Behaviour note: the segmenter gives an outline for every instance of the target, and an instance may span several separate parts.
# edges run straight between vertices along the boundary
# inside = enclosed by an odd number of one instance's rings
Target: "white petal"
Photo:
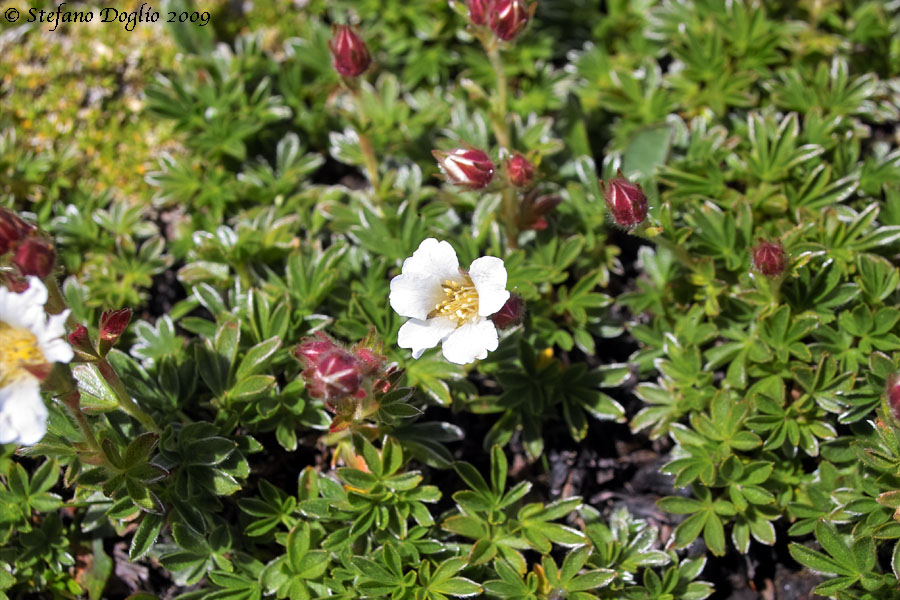
[[[444,293],[441,287],[441,281],[434,275],[415,272],[402,274],[393,278],[390,284],[391,291],[389,298],[391,307],[401,316],[410,317],[421,320],[425,320],[427,316],[444,297]]]
[[[460,278],[458,257],[452,246],[446,241],[439,241],[433,238],[428,238],[423,241],[413,255],[404,261],[402,269],[402,274],[422,274],[435,276],[442,283],[446,280],[456,280]]]
[[[489,316],[499,311],[510,297],[510,293],[506,290],[507,282],[507,273],[502,259],[490,256],[484,256],[472,262],[469,273],[479,297],[479,316]]]
[[[498,335],[493,322],[487,319],[480,319],[479,321],[469,322],[455,330],[444,340],[442,348],[443,354],[448,361],[458,364],[466,364],[478,359],[486,358],[488,351],[496,350],[498,346]]]
[[[456,329],[456,322],[446,318],[433,318],[428,320],[410,319],[400,329],[398,335],[398,345],[402,348],[412,348],[414,358],[418,359],[425,350],[435,346]]]
[[[48,413],[40,394],[39,383],[34,379],[30,378],[0,389],[0,443],[7,443],[14,442],[24,445],[31,445],[37,443],[46,434],[46,424]]]

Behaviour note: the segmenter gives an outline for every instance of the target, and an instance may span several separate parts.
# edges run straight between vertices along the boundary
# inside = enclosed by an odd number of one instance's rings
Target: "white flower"
[[[488,317],[501,309],[511,294],[506,290],[507,274],[502,260],[493,256],[481,257],[472,262],[468,272],[461,270],[456,253],[448,242],[429,238],[422,242],[412,256],[404,261],[401,274],[391,281],[390,305],[401,316],[412,317],[400,329],[398,339],[400,347],[413,349],[413,358],[419,358],[425,350],[442,343],[443,354],[451,363],[464,364],[483,358],[498,347],[498,333],[493,323]]]
[[[48,317],[44,309],[48,296],[47,289],[37,277],[28,277],[29,288],[20,294],[0,286],[0,443],[34,444],[41,439],[46,431],[47,410],[40,395],[40,380],[25,367],[39,367],[55,362],[68,363],[73,357],[73,351],[62,337],[65,336],[65,321],[70,311]]]

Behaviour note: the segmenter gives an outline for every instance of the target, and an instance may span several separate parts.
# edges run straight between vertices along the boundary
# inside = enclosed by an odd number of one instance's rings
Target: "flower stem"
[[[363,155],[364,163],[368,178],[373,189],[373,197],[377,197],[377,193],[380,183],[380,177],[378,171],[378,162],[371,139],[363,130],[368,127],[370,122],[364,108],[364,104],[362,100],[359,82],[354,79],[343,79],[344,85],[351,93],[355,102],[361,126],[358,128],[357,133],[359,140],[360,149]]]

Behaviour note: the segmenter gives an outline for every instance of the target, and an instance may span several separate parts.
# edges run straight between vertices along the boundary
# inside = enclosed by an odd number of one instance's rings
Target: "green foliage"
[[[130,560],[164,571],[182,599],[345,598],[444,600],[451,598],[701,600],[714,592],[700,577],[708,558],[787,547],[798,567],[824,576],[815,593],[843,600],[893,598],[900,573],[900,422],[896,386],[900,363],[900,272],[895,264],[900,238],[900,19],[894,3],[870,0],[816,2],[539,0],[527,27],[515,40],[499,43],[488,28],[470,26],[464,1],[328,0],[221,3],[172,1],[166,10],[210,12],[209,25],[141,23],[130,33],[113,23],[97,28],[1,23],[0,206],[22,214],[52,240],[57,255],[49,307],[71,309],[67,334],[81,323],[97,341],[104,310],[129,307],[136,318],[110,353],[59,366],[44,383],[48,433],[33,447],[0,447],[0,597],[100,598],[118,584],[122,542]],[[464,268],[480,256],[498,256],[526,309],[522,322],[499,332],[497,350],[471,365],[454,365],[433,349],[416,359],[397,343],[403,320],[390,306],[391,280],[425,238],[449,241]],[[547,482],[563,447],[603,455],[649,449],[651,441],[673,490],[654,497],[659,511],[648,521],[556,491]],[[372,357],[358,390],[335,399],[309,383],[312,368],[296,349],[301,340],[334,340],[335,348]],[[491,186],[473,191],[441,181],[431,150],[482,148],[496,165]],[[612,224],[598,177],[608,183],[619,170],[647,194],[648,221],[626,232]],[[333,24],[351,24],[367,45],[373,64],[357,79],[338,76],[329,47]],[[784,273],[765,276],[752,257],[760,240],[777,241],[785,250]],[[504,163],[514,151],[536,165],[534,185],[510,186]],[[16,268],[9,253],[0,257],[0,285],[9,286]]]

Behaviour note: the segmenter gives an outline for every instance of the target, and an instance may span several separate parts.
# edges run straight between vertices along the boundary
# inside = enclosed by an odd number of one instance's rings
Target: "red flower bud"
[[[293,354],[298,360],[303,360],[307,367],[315,364],[319,357],[339,347],[322,332],[316,332],[316,339],[308,338],[304,340],[294,349]]]
[[[601,179],[600,184],[604,192],[605,202],[617,224],[622,227],[633,228],[643,222],[646,217],[648,209],[647,199],[640,185],[630,182],[622,175],[621,170],[617,170],[617,176],[605,184]]]
[[[548,225],[545,215],[549,213],[557,206],[561,203],[562,199],[558,196],[541,196],[536,198],[536,190],[526,196],[522,203],[520,209],[518,225],[520,230],[531,230],[540,231],[546,229]]]
[[[488,17],[488,11],[490,7],[490,0],[467,0],[467,4],[469,13],[469,19],[472,25],[480,26],[486,24]]]
[[[527,7],[524,0],[495,0],[490,9],[489,26],[497,37],[505,41],[513,40],[524,28],[533,14],[536,4]]]
[[[55,265],[55,250],[50,242],[36,235],[30,235],[18,244],[12,261],[19,269],[23,275],[33,275],[42,279],[47,277],[52,271]]]
[[[83,325],[78,325],[74,331],[67,336],[69,342],[79,359],[84,360],[92,360],[97,358],[96,352],[92,345],[88,329]]]
[[[360,37],[347,25],[334,25],[333,30],[333,36],[329,44],[333,59],[333,65],[336,71],[344,77],[356,77],[362,74],[368,67],[371,61],[367,47]]]
[[[490,183],[494,172],[494,165],[486,153],[477,149],[457,149],[449,152],[445,152],[434,150],[432,153],[450,182],[456,185],[473,190],[482,189]]]
[[[331,352],[319,357],[315,364],[307,369],[302,374],[306,382],[307,389],[311,397],[332,400],[353,395],[359,390],[363,379],[361,371],[361,365],[357,358],[343,349],[337,348]]]
[[[888,387],[887,391],[888,403],[892,413],[896,419],[900,420],[900,377],[893,375],[888,380]]]
[[[520,154],[516,153],[513,157],[506,162],[506,168],[508,179],[514,186],[521,187],[525,187],[531,184],[533,180],[535,168],[533,164]]]
[[[786,261],[786,257],[784,249],[780,242],[772,243],[759,238],[759,244],[752,251],[753,266],[764,275],[770,277],[774,277],[782,274],[785,268]]]
[[[111,311],[104,311],[101,317],[99,337],[101,354],[105,355],[108,351],[116,342],[126,329],[132,317],[132,310],[128,308]]]
[[[525,312],[525,304],[523,299],[517,295],[511,294],[509,298],[500,310],[492,315],[491,318],[497,328],[502,330],[517,325],[522,322]]]
[[[28,224],[11,211],[4,208],[0,208],[0,255],[7,253],[11,250],[27,235],[35,229],[32,225]]]

